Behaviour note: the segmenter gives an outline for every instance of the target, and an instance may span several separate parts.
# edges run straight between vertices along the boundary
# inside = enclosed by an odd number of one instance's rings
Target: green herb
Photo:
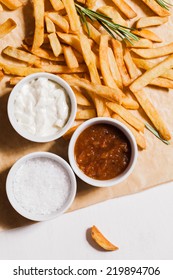
[[[145,122],[145,127],[159,139],[164,143],[167,145],[170,145],[170,142],[163,139],[159,134],[150,124],[146,123]]]
[[[139,39],[137,36],[130,32],[135,29],[127,27],[114,23],[110,17],[104,15],[104,14],[96,12],[80,5],[76,3],[75,4],[75,5],[77,12],[80,17],[82,24],[85,24],[86,27],[88,32],[88,35],[90,35],[89,28],[86,18],[87,17],[92,21],[96,21],[100,23],[105,30],[114,38],[115,38],[115,35],[114,34],[118,35],[120,38],[124,40],[125,39],[129,41],[131,43],[133,43],[133,41],[138,41]]]
[[[155,0],[161,7],[169,11],[169,10],[171,7],[172,5],[173,7],[173,5],[164,0]]]

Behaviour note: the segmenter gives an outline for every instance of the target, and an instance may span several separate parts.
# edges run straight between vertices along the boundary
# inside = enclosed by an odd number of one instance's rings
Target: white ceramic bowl
[[[23,216],[31,220],[38,221],[42,221],[51,219],[57,217],[63,213],[69,208],[73,201],[75,197],[76,193],[76,178],[73,171],[70,166],[65,160],[58,156],[52,153],[46,152],[34,152],[36,153],[31,153],[21,158],[13,165],[8,174],[6,182],[6,188],[7,196],[11,204],[15,210]],[[54,212],[52,212],[49,214],[37,214],[28,211],[22,207],[15,197],[13,188],[14,188],[13,184],[16,173],[18,170],[27,160],[34,159],[43,158],[50,159],[54,161],[55,161],[63,167],[66,171],[69,177],[70,181],[70,189],[69,194],[62,207]],[[25,192],[25,189],[23,189],[23,192]]]
[[[99,118],[94,118],[87,121],[80,125],[76,130],[72,136],[71,140],[70,141],[68,152],[69,161],[73,169],[77,176],[85,182],[91,185],[98,187],[107,187],[116,185],[123,181],[130,175],[134,168],[137,159],[138,151],[135,139],[133,135],[129,129],[123,124],[116,120],[111,118],[105,118],[101,117]],[[131,158],[128,166],[123,173],[112,179],[108,180],[97,180],[90,177],[84,174],[78,166],[78,165],[75,159],[75,155],[74,150],[76,141],[81,133],[87,128],[91,126],[97,124],[101,124],[99,123],[104,123],[115,126],[116,127],[122,131],[128,139],[130,143],[131,147]]]
[[[73,91],[66,81],[55,75],[47,73],[43,73],[42,72],[38,73],[29,75],[18,82],[18,83],[12,90],[8,100],[8,115],[10,122],[15,130],[22,136],[27,139],[34,142],[48,142],[59,138],[68,131],[68,130],[72,125],[74,121],[76,115],[77,105],[75,96]],[[68,120],[64,127],[61,129],[55,134],[48,136],[44,137],[40,137],[35,135],[33,135],[22,128],[18,123],[14,114],[14,104],[15,98],[19,90],[24,84],[29,82],[30,81],[41,77],[44,77],[48,79],[57,83],[65,89],[70,101],[70,115]]]

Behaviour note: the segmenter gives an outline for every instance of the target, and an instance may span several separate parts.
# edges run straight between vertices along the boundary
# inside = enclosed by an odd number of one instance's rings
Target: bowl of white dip
[[[66,133],[73,123],[75,118],[77,108],[76,99],[73,91],[69,85],[61,78],[55,75],[47,73],[35,73],[24,78],[12,89],[8,102],[8,116],[12,126],[19,134],[30,141],[39,142],[48,142],[59,138]]]
[[[15,210],[23,216],[31,220],[40,221],[48,220],[57,217],[66,211],[72,203],[76,194],[76,178],[69,164],[62,158],[52,153],[46,152],[34,152],[36,153],[31,153],[21,158],[13,165],[8,174],[6,182],[6,190],[8,199]]]

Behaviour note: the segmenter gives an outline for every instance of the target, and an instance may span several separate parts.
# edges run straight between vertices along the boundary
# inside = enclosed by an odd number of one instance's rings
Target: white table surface
[[[97,260],[102,259],[165,259],[173,259],[173,183],[169,183],[137,194],[107,201],[93,206],[70,213],[65,214],[58,218],[47,222],[38,223],[33,225],[17,229],[6,231],[0,233],[0,259],[55,259],[59,260],[68,259],[93,259]],[[95,224],[104,234],[104,235],[119,247],[119,251],[109,252],[101,251],[91,245],[86,238],[87,229]]]

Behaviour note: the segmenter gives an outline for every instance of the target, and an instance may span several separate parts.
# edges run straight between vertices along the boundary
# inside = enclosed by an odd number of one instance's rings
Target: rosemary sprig
[[[161,7],[169,11],[169,10],[171,7],[172,5],[173,7],[173,5],[164,0],[155,0]]]
[[[92,21],[96,21],[100,23],[105,30],[114,38],[116,38],[115,37],[114,33],[124,40],[125,39],[132,43],[132,41],[137,41],[139,40],[138,36],[137,36],[130,32],[135,29],[127,27],[114,23],[110,17],[104,15],[104,14],[91,10],[76,3],[75,4],[75,5],[77,12],[80,17],[82,23],[85,24],[86,27],[88,32],[88,35],[90,35],[89,31],[89,27],[86,18],[87,17]]]
[[[160,140],[167,145],[170,145],[170,142],[166,140],[163,139],[159,134],[151,125],[146,122],[145,125],[146,128],[152,133]]]

